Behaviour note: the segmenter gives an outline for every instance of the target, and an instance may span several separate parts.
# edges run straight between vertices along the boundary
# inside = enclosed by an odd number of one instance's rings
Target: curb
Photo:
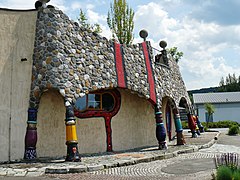
[[[176,157],[180,154],[183,154],[196,152],[202,149],[208,148],[215,144],[218,139],[220,132],[218,132],[218,133],[211,141],[206,144],[202,145],[175,151],[171,153],[169,153],[153,156],[141,158],[134,160],[119,160],[118,162],[105,164],[93,165],[89,166],[81,165],[77,167],[70,167],[62,168],[64,167],[58,168],[46,168],[45,170],[45,174],[61,174],[76,173],[80,173],[96,171],[106,169],[118,167],[127,166],[133,165],[141,163],[145,163],[154,161],[158,160],[169,159],[175,157]]]

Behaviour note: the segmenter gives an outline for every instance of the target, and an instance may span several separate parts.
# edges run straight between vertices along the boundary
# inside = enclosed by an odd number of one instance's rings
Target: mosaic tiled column
[[[159,149],[161,150],[163,149],[167,149],[166,138],[166,132],[163,121],[162,117],[162,113],[157,107],[155,111],[156,125],[156,137],[158,141],[159,145]]]
[[[196,117],[196,121],[200,131],[202,134],[204,132],[204,128],[199,119],[197,115],[194,117]]]
[[[187,115],[188,117],[188,125],[191,131],[192,135],[193,138],[197,138],[198,136],[196,132],[196,122],[194,121],[193,114],[188,113]]]
[[[182,145],[186,144],[183,133],[183,130],[180,117],[179,111],[178,109],[174,109],[175,123],[175,127],[177,135],[177,145]]]
[[[81,159],[78,150],[78,144],[76,128],[76,121],[74,117],[74,113],[73,106],[67,106],[66,109],[66,117],[65,121],[66,129],[66,138],[67,152],[66,161],[71,161],[76,162],[81,161]]]
[[[25,138],[25,146],[24,159],[31,160],[33,160],[37,158],[36,146],[37,140],[37,126],[36,128],[37,122],[37,109],[33,108],[29,108],[28,111],[28,117],[26,133]]]

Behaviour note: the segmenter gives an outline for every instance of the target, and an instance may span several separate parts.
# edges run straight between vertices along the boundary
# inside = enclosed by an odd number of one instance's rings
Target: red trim
[[[150,97],[149,101],[155,105],[156,103],[156,95],[155,86],[155,82],[153,74],[153,72],[150,59],[149,57],[149,53],[148,51],[146,42],[143,42],[142,44],[144,56],[145,58],[146,68],[148,76],[148,80],[150,91]]]
[[[124,67],[124,63],[122,53],[122,47],[121,47],[122,45],[115,42],[114,44],[115,54],[115,59],[116,69],[117,75],[118,87],[122,88],[126,88],[125,74]]]
[[[98,91],[95,93],[102,93],[104,92],[112,94],[114,98],[115,102],[115,104],[113,110],[109,112],[108,111],[100,110],[89,110],[82,112],[79,111],[75,109],[74,112],[75,116],[79,118],[84,118],[99,117],[103,117],[105,121],[106,135],[107,147],[107,151],[109,152],[113,151],[112,148],[112,136],[111,121],[112,117],[116,115],[118,112],[120,108],[121,102],[121,96],[119,92],[120,91],[114,90],[109,90],[103,91],[105,90]]]

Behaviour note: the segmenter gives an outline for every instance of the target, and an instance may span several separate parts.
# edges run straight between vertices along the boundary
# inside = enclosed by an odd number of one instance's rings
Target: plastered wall
[[[121,107],[117,115],[112,118],[112,134],[113,150],[117,151],[120,150],[128,149],[150,145],[156,145],[157,141],[155,135],[155,125],[154,110],[148,101],[135,95],[125,90],[120,90],[122,101]],[[58,92],[49,90],[43,94],[40,102],[38,116],[38,136],[37,149],[38,157],[57,157],[66,155],[65,134],[65,125],[64,121],[65,115],[65,110],[63,98]],[[76,118],[77,126],[77,131],[79,146],[79,153],[91,153],[106,152],[106,135],[104,119],[102,118],[94,118],[80,119]]]
[[[12,11],[0,9],[0,75],[0,116],[0,161],[6,161],[23,158],[24,149],[24,138],[26,131],[27,109],[28,109],[32,70],[32,61],[35,33],[35,27],[37,15],[37,11]],[[23,62],[22,63],[21,58],[25,58],[28,60]]]
[[[158,143],[156,137],[155,131],[156,131],[155,119],[154,114],[155,114],[154,109],[151,105],[146,99],[142,98],[135,94],[131,94],[128,90],[120,90],[121,94],[121,100],[122,102],[121,107],[117,115],[113,117],[112,124],[112,134],[113,150],[119,150],[130,149],[144,146],[155,145]]]

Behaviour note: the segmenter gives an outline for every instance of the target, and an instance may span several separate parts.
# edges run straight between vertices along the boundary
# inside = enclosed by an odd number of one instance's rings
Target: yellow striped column
[[[76,162],[81,161],[81,159],[78,150],[78,142],[76,128],[76,121],[74,117],[74,111],[72,106],[68,106],[67,108],[66,106],[66,118],[65,122],[66,128],[66,138],[67,152],[66,161],[72,161]]]

